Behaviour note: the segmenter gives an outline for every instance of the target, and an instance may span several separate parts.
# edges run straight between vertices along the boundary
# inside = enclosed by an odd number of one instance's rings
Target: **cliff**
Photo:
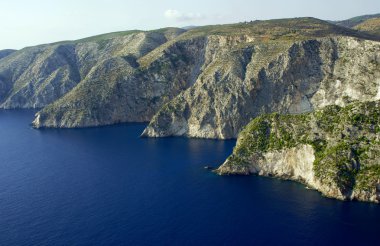
[[[345,107],[331,106],[314,112],[297,115],[291,115],[269,114],[258,117],[249,123],[240,134],[232,155],[215,171],[222,175],[244,175],[255,174],[293,180],[303,183],[310,187],[320,191],[326,196],[344,200],[356,200],[374,202],[378,203],[380,199],[380,104],[379,100],[363,103],[355,102]]]
[[[65,96],[38,112],[33,123],[35,127],[83,127],[113,124],[123,122],[148,122],[163,104],[168,102],[182,91],[192,85],[199,72],[199,64],[203,56],[205,40],[201,37],[177,42],[168,47],[165,52],[145,67],[140,67],[136,57],[118,57],[106,60],[93,68],[84,80]]]
[[[138,58],[142,56],[176,36],[185,31],[181,29],[173,29],[169,28],[148,32],[138,31],[134,31],[106,34],[75,41],[68,41],[25,48],[11,54],[0,60],[0,108],[10,109],[15,108],[42,108],[60,98],[69,92],[89,75],[91,71],[107,63],[106,61],[117,58],[130,57]]]
[[[200,27],[186,31],[182,29],[169,28],[152,31],[131,31],[107,34],[74,41],[68,41],[26,48],[15,52],[0,60],[0,108],[41,108],[32,124],[36,127],[82,127],[106,125],[124,122],[152,121],[142,135],[151,137],[178,136],[213,138],[236,138],[241,129],[253,118],[263,113],[300,113],[307,112],[333,104],[344,106],[354,100],[367,101],[378,97],[379,76],[379,43],[376,36],[341,27],[313,18],[296,18]]]
[[[87,62],[79,63],[89,68],[78,77],[71,76],[70,84],[48,101],[53,102],[38,113],[33,123],[35,127],[83,127],[113,124],[122,122],[151,121],[150,126],[144,131],[143,136],[181,136],[211,138],[234,138],[242,128],[254,117],[261,113],[270,112],[299,112],[310,111],[321,105],[327,105],[346,95],[339,95],[333,99],[319,95],[325,91],[319,88],[341,79],[343,87],[357,79],[374,84],[357,94],[354,99],[372,98],[377,93],[376,74],[368,74],[364,68],[368,62],[377,59],[371,52],[379,49],[376,42],[358,40],[354,38],[375,38],[352,30],[336,26],[314,18],[297,18],[280,20],[262,21],[240,24],[200,27],[186,32],[182,31],[170,38],[164,38],[164,32],[134,33],[123,37],[129,40],[123,44],[123,52],[112,52],[119,45],[111,44],[106,52],[96,52],[97,63],[92,65]],[[3,102],[4,107],[20,106],[26,93],[22,91]],[[146,36],[162,36],[148,42]],[[360,68],[355,72],[348,71],[351,65]],[[357,84],[346,90],[362,90]],[[377,69],[372,66],[367,68],[371,73]],[[340,69],[335,72],[335,62]],[[99,54],[109,55],[103,59]],[[313,100],[326,101],[328,102],[312,102]],[[148,43],[149,48],[141,49]],[[42,83],[50,87],[52,83]],[[42,106],[45,102],[32,106]]]
[[[288,42],[280,39],[266,42],[254,42],[254,37],[246,37],[241,39],[217,36],[210,36],[206,49],[206,58],[200,75],[195,84],[163,107],[153,118],[143,135],[153,137],[178,136],[227,139],[236,137],[243,127],[252,119],[263,113],[270,113],[274,112],[294,114],[308,112],[334,104],[343,106],[354,100],[367,101],[380,97],[380,43],[375,41],[363,40],[350,37],[330,37]]]
[[[0,108],[40,108],[32,125],[37,128],[50,127],[66,128],[99,126],[127,122],[150,122],[141,136],[154,137],[178,136],[223,139],[240,137],[232,155],[216,172],[220,174],[257,174],[296,180],[316,189],[328,196],[340,199],[379,202],[380,178],[379,153],[380,47],[380,37],[368,30],[358,31],[312,18],[296,18],[223,25],[198,27],[187,31],[176,27],[150,31],[131,31],[105,34],[84,39],[30,47],[18,51],[0,52]],[[360,22],[363,27],[374,27],[364,20]]]

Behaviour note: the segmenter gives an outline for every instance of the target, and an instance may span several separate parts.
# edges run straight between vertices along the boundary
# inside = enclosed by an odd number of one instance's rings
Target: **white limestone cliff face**
[[[343,106],[355,100],[364,101],[376,100],[379,96],[380,84],[380,42],[361,40],[349,37],[324,38],[293,43],[272,44],[266,45],[249,43],[247,38],[233,41],[216,37],[209,37],[205,61],[202,71],[195,84],[162,108],[153,118],[143,135],[152,137],[175,136],[181,136],[205,138],[217,138],[221,139],[236,138],[241,129],[253,118],[263,113],[277,112],[295,114],[309,112],[330,105],[338,105]]]
[[[327,196],[343,200],[347,198],[345,196],[337,187],[331,186],[323,185],[315,175],[313,168],[313,164],[315,160],[315,155],[313,147],[309,145],[302,145],[288,149],[277,150],[251,156],[250,160],[250,164],[242,169],[237,169],[235,165],[231,165],[228,160],[216,170],[219,175],[245,175],[256,174],[262,176],[267,176],[290,180],[301,182],[310,188],[315,189]]]
[[[199,73],[199,64],[204,56],[205,39],[201,37],[178,42],[167,47],[166,52],[157,57],[145,67],[139,66],[138,61],[132,57],[119,57],[111,58],[97,64],[75,88],[58,100],[43,109],[37,113],[38,120],[33,122],[34,127],[56,127],[60,128],[83,127],[107,125],[124,122],[148,122],[162,105],[168,102],[181,92],[191,86]],[[187,57],[181,60],[180,57]]]
[[[274,112],[295,114],[312,111],[330,104],[344,105],[354,100],[366,101],[379,99],[379,43],[375,37],[344,28],[313,18],[295,18],[281,20],[259,21],[242,24],[208,26],[186,31],[181,29],[169,28],[146,32],[134,31],[102,35],[81,40],[64,42],[27,48],[14,52],[0,60],[0,108],[40,108],[39,121],[35,121],[35,127],[82,127],[114,124],[123,122],[150,121],[142,136],[155,137],[178,136],[225,139],[234,138],[249,121],[260,114]]]
[[[123,58],[130,61],[135,60],[151,51],[184,31],[180,29],[169,29],[149,32],[133,31],[118,35],[101,37],[93,37],[81,40],[73,41],[68,41],[25,48],[18,51],[13,51],[0,60],[0,108],[10,109],[23,108],[42,108],[64,96],[88,76],[92,69],[100,66],[110,59]]]

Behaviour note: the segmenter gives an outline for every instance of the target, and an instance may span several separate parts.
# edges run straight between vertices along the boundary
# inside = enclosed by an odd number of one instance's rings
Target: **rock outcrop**
[[[0,60],[0,108],[41,108],[33,124],[37,127],[84,127],[129,122],[152,121],[142,135],[151,137],[178,136],[209,138],[236,138],[241,129],[253,118],[263,113],[299,113],[308,112],[332,104],[343,106],[353,100],[368,101],[379,96],[379,46],[378,37],[341,27],[313,18],[295,18],[225,25],[199,27],[188,31],[181,29],[169,28],[146,32],[134,31],[106,34],[75,41],[69,41],[26,48],[8,55]]]
[[[237,133],[257,112],[250,108],[254,95],[246,96],[247,93],[256,93],[252,88],[262,84],[261,77],[255,80],[256,75],[264,75],[261,70],[282,54],[303,41],[326,37],[348,37],[371,38],[355,31],[333,25],[323,21],[311,18],[297,18],[282,20],[260,21],[247,24],[239,24],[204,27],[193,29],[178,36],[174,35],[164,43],[146,53],[137,54],[130,51],[133,55],[125,55],[112,56],[109,61],[103,60],[95,65],[81,80],[77,86],[38,113],[34,122],[35,127],[80,127],[105,125],[123,122],[153,120],[150,126],[143,134],[149,136],[157,136],[180,135],[213,138],[223,138],[236,137]],[[181,98],[191,91],[197,92],[201,85],[203,91],[199,95],[195,92],[191,103],[182,103]],[[161,116],[165,109],[175,108],[176,114],[179,106],[178,115],[186,115],[172,119],[166,115]],[[211,107],[214,100],[220,101],[217,109],[206,114],[203,109]],[[128,42],[124,47],[132,51],[136,42]],[[308,55],[297,54],[305,57],[300,59],[308,60]],[[235,122],[235,117],[241,117],[241,121]],[[295,52],[303,53],[295,48]],[[152,116],[161,109],[155,117]]]
[[[256,174],[296,180],[320,191],[327,196],[340,199],[379,202],[380,198],[380,110],[380,36],[339,26],[313,18],[295,18],[225,25],[199,27],[189,30],[169,28],[152,31],[134,31],[106,34],[75,41],[69,41],[26,48],[19,51],[0,51],[0,108],[41,108],[33,122],[35,128],[50,127],[64,128],[98,126],[126,122],[151,122],[141,135],[151,137],[179,136],[222,139],[235,138],[241,133],[233,153],[217,171],[221,175],[234,174],[246,175]]]
[[[238,39],[216,36],[210,36],[208,40],[205,63],[201,74],[194,85],[167,104],[155,115],[143,135],[152,137],[179,136],[222,139],[235,138],[244,126],[252,119],[263,113],[270,113],[274,112],[295,114],[309,112],[333,104],[343,106],[354,100],[366,101],[380,99],[380,43],[375,41],[362,40],[350,37],[332,37],[293,42],[281,42],[258,43],[250,42],[249,36],[245,39]]]
[[[162,105],[168,102],[182,91],[191,86],[199,73],[199,64],[204,56],[205,39],[201,37],[174,43],[168,47],[164,53],[145,67],[140,67],[135,57],[118,57],[106,60],[93,68],[83,81],[74,89],[58,100],[37,113],[36,120],[32,123],[36,127],[82,127],[106,125],[124,122],[148,122]]]
[[[0,60],[0,108],[10,109],[17,108],[42,108],[51,103],[59,99],[71,90],[82,81],[86,79],[90,72],[98,67],[110,63],[106,61],[118,58],[127,60],[130,59],[137,59],[185,31],[181,29],[173,29],[169,28],[150,32],[134,31],[107,34],[75,41],[69,41],[33,47],[29,47],[13,53]],[[105,67],[103,71],[108,71]]]
[[[266,176],[270,176],[302,182],[310,187],[318,190],[326,196],[344,200],[356,200],[374,202],[379,203],[380,197],[380,101],[360,103],[353,103],[343,108],[338,106],[330,106],[312,113],[296,115],[289,115],[271,114],[258,117],[248,124],[240,134],[232,155],[217,169],[217,173],[224,175],[243,175],[256,174]]]

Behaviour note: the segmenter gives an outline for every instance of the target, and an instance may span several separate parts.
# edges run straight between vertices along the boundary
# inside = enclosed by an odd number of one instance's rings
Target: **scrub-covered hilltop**
[[[354,28],[354,27],[359,25],[362,23],[372,19],[379,18],[380,18],[380,13],[376,14],[357,16],[346,20],[336,21],[330,21],[330,23],[349,28]]]
[[[217,171],[220,175],[244,175],[255,174],[299,181],[321,192],[326,196],[345,200],[355,200],[375,202],[380,202],[380,101],[361,103],[357,102],[344,107],[330,106],[312,113],[293,115],[268,114],[258,117],[248,124],[240,134],[233,153]]]
[[[354,29],[365,32],[375,35],[380,36],[380,16],[377,18],[373,18],[363,22],[360,24],[355,26]]]

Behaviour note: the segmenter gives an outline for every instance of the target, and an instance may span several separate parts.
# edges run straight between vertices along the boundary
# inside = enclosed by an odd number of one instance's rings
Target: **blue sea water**
[[[205,165],[219,165],[231,152],[236,141],[222,141],[176,138],[152,139],[138,138],[146,124],[128,124],[108,127],[87,129],[35,130],[28,125],[34,116],[32,111],[0,111],[0,245],[332,245],[379,245],[380,227],[380,205],[356,202],[343,202],[322,197],[318,192],[305,189],[302,185],[292,182],[260,177],[220,177],[204,169]]]

